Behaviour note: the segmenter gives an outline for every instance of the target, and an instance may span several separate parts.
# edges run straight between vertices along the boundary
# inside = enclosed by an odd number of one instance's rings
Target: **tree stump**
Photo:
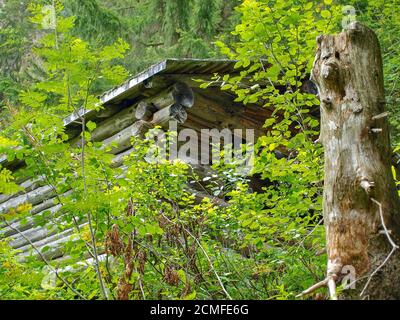
[[[400,299],[400,259],[395,244],[399,244],[400,226],[399,198],[391,170],[391,152],[388,123],[385,102],[381,53],[378,39],[373,31],[356,21],[350,25],[348,30],[336,35],[324,35],[317,38],[318,48],[312,72],[312,79],[318,86],[321,103],[321,131],[319,140],[323,145],[325,154],[323,208],[326,233],[328,262],[327,267],[327,279],[333,279],[338,286],[348,270],[354,268],[356,280],[354,289],[344,290],[339,298],[370,299]]]

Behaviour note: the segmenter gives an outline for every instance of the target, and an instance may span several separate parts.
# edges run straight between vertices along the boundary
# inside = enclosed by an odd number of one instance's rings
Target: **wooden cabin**
[[[198,132],[202,129],[254,129],[255,138],[263,134],[263,125],[266,119],[271,116],[271,111],[254,104],[244,105],[235,101],[235,94],[220,90],[220,83],[213,84],[204,89],[199,87],[198,79],[209,80],[215,75],[233,74],[238,71],[234,69],[235,60],[167,59],[151,67],[117,87],[104,93],[100,98],[104,107],[100,110],[78,111],[87,121],[94,121],[98,125],[92,133],[92,139],[108,144],[112,142],[116,144],[111,151],[114,155],[115,166],[122,165],[122,157],[133,151],[130,141],[131,135],[137,135],[156,125],[164,126],[172,118],[179,123],[178,129],[189,128]],[[42,227],[35,223],[34,216],[46,210],[57,212],[61,205],[55,203],[55,196],[50,186],[46,185],[42,177],[34,177],[21,183],[25,191],[14,195],[0,195],[0,214],[27,202],[32,204],[31,216],[23,223],[14,220],[10,227],[0,223],[0,240],[8,239],[11,246],[21,251],[20,255],[22,260],[31,254],[35,255],[31,243],[40,249],[47,247],[43,255],[48,259],[62,259],[63,254],[62,245],[73,235],[74,229],[59,232],[49,224]],[[77,122],[79,115],[73,114],[63,120],[72,144],[78,144],[81,125]],[[2,158],[3,165],[15,168],[22,165],[14,164],[7,164],[5,158]],[[197,168],[199,170],[209,170],[206,164]]]

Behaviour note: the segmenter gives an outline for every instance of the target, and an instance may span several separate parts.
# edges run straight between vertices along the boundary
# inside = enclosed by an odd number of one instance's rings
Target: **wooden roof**
[[[200,83],[195,80],[200,79],[206,81],[210,80],[216,74],[232,74],[240,72],[234,68],[235,60],[187,59],[167,59],[150,67],[119,86],[104,93],[99,99],[105,108],[99,111],[91,110],[84,112],[85,119],[100,123],[127,108],[143,100],[148,100],[152,97],[157,95],[167,88],[178,82],[182,82],[186,84],[194,91],[194,107],[187,110],[188,118],[182,127],[197,129],[215,128],[220,129],[226,128],[255,129],[257,137],[263,133],[262,127],[266,118],[273,112],[255,104],[244,105],[234,101],[236,97],[233,93],[220,90],[220,83],[204,89],[199,88]],[[80,133],[80,125],[76,121],[80,116],[74,113],[63,121],[72,137]],[[83,110],[79,110],[80,114],[83,115]]]
[[[105,105],[118,103],[125,99],[129,98],[131,99],[136,97],[144,91],[149,91],[152,80],[155,76],[179,77],[194,78],[197,76],[210,76],[216,73],[227,74],[238,72],[234,68],[235,60],[219,59],[204,59],[170,58],[155,64],[131,78],[121,85],[110,90],[101,95],[100,100]],[[83,110],[79,110],[79,116],[75,113],[64,119],[64,123],[67,127],[76,120],[83,114]],[[91,115],[96,111],[90,110],[85,113],[86,116]]]

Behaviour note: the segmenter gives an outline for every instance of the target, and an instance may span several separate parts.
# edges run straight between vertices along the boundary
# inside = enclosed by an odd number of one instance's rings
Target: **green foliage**
[[[87,191],[85,173],[92,179],[97,173],[89,169],[85,172],[85,163],[80,168],[81,160],[76,158],[67,140],[68,136],[64,131],[63,118],[79,109],[87,110],[100,108],[100,102],[94,91],[93,87],[121,83],[128,75],[123,68],[114,64],[115,60],[122,58],[128,47],[124,41],[119,40],[114,44],[96,50],[86,42],[73,36],[71,32],[74,25],[74,17],[63,17],[60,13],[64,11],[62,5],[57,2],[57,24],[55,30],[44,31],[34,50],[41,60],[45,76],[43,81],[37,82],[19,94],[19,102],[8,106],[9,114],[13,121],[3,134],[11,137],[12,141],[2,139],[2,151],[6,151],[11,162],[15,157],[24,158],[27,166],[24,170],[27,175],[33,177],[46,175],[46,182],[51,185],[57,195],[57,201],[66,204],[65,208],[68,209],[69,201],[86,202],[82,207],[74,207],[72,213],[75,224],[71,224],[71,211],[62,218],[58,212],[46,211],[34,217],[34,221],[40,225],[49,226],[48,221],[52,221],[60,232],[71,226],[79,233],[81,228],[78,223],[93,213],[85,211],[99,206],[87,200],[95,197]],[[101,161],[105,162],[111,160],[109,156],[95,148],[92,143],[88,143],[85,154],[81,152],[81,157],[89,156],[84,161],[94,164],[88,168],[97,168]],[[29,8],[32,13],[31,21],[41,27],[44,12],[41,4],[31,4]],[[1,179],[8,183],[1,187],[10,192],[14,191],[9,172],[4,169],[1,172]],[[75,198],[62,199],[61,195],[76,184],[76,190],[84,190],[84,192]],[[86,125],[82,118],[82,128],[86,128],[83,138],[90,139],[90,132],[94,127],[90,121]],[[85,176],[78,184],[74,175],[78,167],[81,171],[80,177]],[[92,248],[96,248],[96,240],[91,228],[92,238],[84,243],[92,242]],[[76,236],[72,236],[66,247],[70,246]],[[42,248],[42,253],[47,252],[50,248],[46,246]],[[82,284],[91,283],[83,278]],[[83,193],[85,198],[80,200]],[[75,182],[68,185],[71,180]]]
[[[217,209],[208,199],[200,204],[195,204],[194,197],[186,188],[188,166],[182,163],[148,163],[144,158],[148,151],[154,149],[149,140],[132,141],[137,151],[124,161],[128,169],[122,177],[122,170],[111,166],[112,155],[108,154],[109,149],[90,141],[90,134],[96,125],[92,122],[85,122],[83,118],[78,119],[84,131],[80,139],[86,142],[78,146],[70,146],[62,122],[63,117],[81,108],[85,110],[100,108],[93,88],[97,83],[109,80],[120,82],[126,73],[112,61],[122,58],[127,49],[126,44],[121,40],[112,45],[97,49],[72,34],[75,18],[61,15],[63,8],[58,2],[57,11],[57,29],[44,32],[34,52],[40,57],[45,75],[42,81],[37,82],[20,92],[18,103],[8,105],[9,114],[13,121],[3,133],[11,137],[15,144],[3,144],[10,159],[23,158],[26,164],[24,171],[28,176],[46,175],[46,184],[50,184],[56,194],[55,203],[64,205],[59,211],[48,210],[34,216],[29,216],[29,210],[16,209],[3,216],[23,221],[30,217],[38,225],[47,228],[53,232],[69,232],[69,237],[57,247],[44,246],[39,249],[42,255],[48,255],[60,249],[66,257],[64,261],[55,265],[59,270],[58,288],[55,292],[51,286],[44,288],[45,296],[51,299],[56,291],[64,299],[81,298],[89,299],[114,298],[121,294],[120,287],[124,284],[133,286],[129,294],[131,298],[176,298],[183,299],[206,298],[226,298],[217,275],[221,274],[224,282],[234,281],[236,286],[244,286],[247,280],[242,278],[242,284],[230,279],[230,272],[225,269],[219,253],[224,248],[206,231],[215,224],[209,219],[202,213],[207,211],[212,219]],[[39,25],[43,18],[42,6],[33,4],[29,7],[33,14],[31,21]],[[82,260],[95,256],[106,249],[106,259],[98,262],[94,260],[92,266],[82,268]],[[29,269],[37,268],[37,249],[31,247],[32,257],[26,261],[22,267]],[[248,264],[247,259],[232,251],[232,265]],[[127,276],[126,248],[131,248],[133,257],[131,271]],[[33,288],[42,292],[38,281],[30,281]],[[3,173],[4,178],[9,180],[8,173]],[[15,297],[8,294],[4,297],[23,298],[19,296]],[[214,268],[214,273],[205,271]]]
[[[18,185],[13,182],[14,178],[11,171],[10,171],[5,168],[1,168],[1,165],[0,167],[0,193],[3,194],[12,194],[18,191],[19,189]]]
[[[93,91],[106,80],[121,81],[126,74],[114,61],[122,58],[128,47],[121,39],[112,45],[98,49],[72,34],[75,18],[61,15],[63,8],[58,4],[57,28],[44,33],[35,51],[42,61],[45,77],[19,94],[20,103],[8,106],[14,122],[6,131],[18,145],[18,153],[13,147],[7,151],[12,157],[23,157],[27,165],[25,171],[29,176],[45,175],[56,193],[56,202],[63,205],[60,211],[47,211],[34,217],[36,223],[60,232],[73,230],[67,241],[58,248],[68,257],[59,267],[72,266],[74,271],[60,272],[62,279],[60,293],[64,299],[80,298],[91,299],[122,297],[124,288],[129,287],[128,296],[135,299],[162,298],[173,299],[272,298],[287,299],[314,281],[309,270],[317,277],[322,273],[321,260],[311,253],[322,249],[323,233],[315,231],[308,237],[311,227],[319,220],[320,149],[314,147],[311,141],[316,125],[307,115],[308,108],[315,103],[315,98],[295,90],[307,71],[308,58],[299,53],[299,61],[291,61],[289,54],[296,54],[305,43],[297,43],[297,32],[289,32],[286,37],[277,35],[274,29],[264,30],[258,23],[269,7],[248,0],[238,9],[242,16],[242,22],[233,34],[242,39],[237,45],[238,66],[250,67],[250,71],[243,71],[238,78],[225,77],[223,82],[238,94],[238,101],[254,102],[268,94],[266,105],[273,104],[276,108],[272,133],[260,140],[254,171],[274,183],[261,194],[249,193],[246,178],[235,174],[235,165],[216,164],[216,168],[225,182],[225,190],[216,190],[215,186],[205,187],[211,194],[198,204],[187,186],[187,181],[198,178],[191,176],[188,165],[179,162],[149,163],[145,158],[149,151],[157,152],[150,140],[132,140],[135,150],[123,163],[128,169],[112,168],[110,150],[90,141],[90,135],[97,125],[79,118],[83,130],[80,146],[69,146],[62,122],[64,116],[80,108],[87,110],[99,108],[99,102]],[[251,75],[253,83],[262,83],[260,92],[241,91],[238,84]],[[282,13],[287,10],[279,4],[276,19],[282,18],[282,29],[302,20],[288,19]],[[106,258],[85,268],[80,267],[81,261],[105,251]],[[290,160],[276,159],[273,150],[282,147],[288,148],[294,155]],[[31,5],[33,23],[40,23],[43,14],[41,5]],[[230,203],[228,207],[219,207],[211,200],[216,194]],[[283,95],[276,87],[263,84],[265,78],[287,88]],[[249,27],[257,29],[259,34],[250,37],[247,31]],[[45,254],[58,249],[45,246],[40,249]],[[269,44],[258,52],[261,39]],[[311,33],[311,24],[302,28],[302,32]],[[264,61],[275,66],[264,70]],[[25,267],[36,266],[33,258]],[[294,136],[289,129],[294,126],[298,132]],[[317,20],[311,23],[322,29]],[[73,284],[74,292],[66,284]],[[50,296],[55,292],[49,289]]]
[[[0,9],[0,53],[0,101],[6,98],[10,100],[16,99],[19,90],[30,77],[31,65],[35,62],[26,54],[29,49],[30,42],[29,39],[32,35],[30,24],[28,20],[27,1],[10,0],[4,3]],[[1,120],[0,125],[4,125],[3,124]]]
[[[10,248],[5,242],[0,242],[0,299],[21,299],[26,300],[49,299],[53,298],[53,294],[48,294],[41,287],[43,275],[37,262],[36,267],[18,262],[15,255],[17,253]]]
[[[261,194],[249,192],[247,185],[243,184],[229,193],[231,206],[227,210],[228,216],[235,221],[243,245],[253,246],[258,250],[263,260],[274,275],[275,289],[284,288],[284,297],[288,298],[298,291],[322,277],[323,259],[314,255],[324,249],[324,236],[321,226],[316,226],[321,221],[322,167],[322,148],[314,142],[318,137],[319,121],[309,113],[320,104],[315,96],[303,90],[303,84],[308,80],[315,51],[315,39],[319,34],[334,32],[339,20],[339,8],[326,2],[310,1],[265,1],[247,0],[237,8],[243,18],[232,33],[240,40],[232,46],[228,46],[222,42],[216,42],[222,52],[232,59],[238,60],[235,66],[241,72],[232,76],[214,77],[223,90],[233,91],[237,96],[236,100],[245,103],[260,103],[273,110],[272,117],[266,121],[265,127],[269,128],[269,133],[258,140],[257,151],[253,173],[257,173],[272,184]],[[276,151],[286,153],[286,157],[278,159]],[[308,242],[303,247],[305,237]],[[302,273],[301,280],[297,277]]]
[[[183,0],[107,1],[92,0],[88,1],[65,1],[66,9],[57,1],[56,30],[38,30],[33,54],[40,63],[40,76],[23,83],[24,89],[13,87],[14,99],[4,99],[8,126],[1,131],[0,154],[6,153],[9,161],[22,158],[26,164],[25,177],[47,176],[43,183],[52,187],[54,205],[62,205],[60,210],[49,210],[33,215],[29,202],[2,214],[1,226],[7,226],[10,220],[18,220],[22,225],[30,219],[36,224],[66,236],[57,246],[42,246],[39,250],[43,256],[64,255],[62,260],[40,262],[35,247],[30,248],[32,255],[22,264],[7,244],[0,242],[0,297],[6,299],[179,299],[292,299],[295,295],[325,277],[325,237],[321,214],[322,170],[322,149],[315,141],[318,136],[318,120],[311,114],[319,104],[315,96],[304,90],[312,65],[317,34],[336,32],[340,23],[340,8],[331,1],[283,0],[244,0],[234,15],[230,12],[235,2]],[[185,56],[218,56],[211,43],[215,35],[223,33],[236,16],[241,18],[232,33],[223,35],[217,45],[223,55],[236,60],[237,73],[215,77],[213,83],[237,95],[236,101],[259,104],[274,110],[265,123],[268,133],[257,141],[253,172],[268,182],[262,193],[252,192],[249,177],[239,173],[240,161],[214,164],[215,175],[198,178],[189,165],[178,161],[148,162],[148,155],[164,153],[151,141],[157,130],[147,132],[148,139],[132,139],[133,152],[124,158],[122,167],[114,167],[110,147],[90,140],[97,123],[78,117],[76,123],[83,132],[71,141],[61,119],[79,109],[88,110],[101,108],[97,94],[99,90],[121,82],[129,73],[121,66],[133,57],[142,56],[131,68],[141,67],[157,57],[175,53]],[[8,56],[19,56],[17,44],[22,45],[25,29],[17,30],[15,21],[1,33]],[[393,9],[395,1],[368,1],[366,18],[397,30],[397,21],[382,16],[373,18],[372,11]],[[9,170],[0,167],[0,193],[13,193],[19,190]],[[43,18],[43,1],[29,4],[31,15],[29,22],[40,26]],[[389,83],[394,86],[391,98],[396,99],[396,58],[391,55],[387,69]],[[391,35],[383,35],[388,52],[397,52]],[[194,196],[187,183],[202,188],[201,201]],[[58,276],[48,283],[43,280],[55,270]],[[136,43],[132,51],[123,39]],[[8,10],[20,4],[10,0]],[[162,139],[174,139],[170,133]]]
[[[385,1],[383,0],[377,0],[363,1],[353,0],[351,1],[338,1],[342,4],[347,5],[351,5],[355,8],[356,19],[366,24],[370,27],[377,33],[381,46],[383,61],[386,99],[388,109],[391,113],[389,118],[391,131],[392,143],[397,146],[400,141],[400,115],[399,111],[400,95],[399,77],[400,71],[400,48],[397,35],[400,33],[400,7],[398,1],[394,0]]]
[[[14,182],[14,178],[11,171],[5,168],[3,168],[0,164],[0,194],[12,194],[20,190],[19,186]],[[2,152],[2,150],[12,147],[16,146],[16,142],[10,140],[1,136],[0,137],[0,155]]]
[[[92,43],[104,45],[114,42],[119,37],[123,38],[126,42],[131,44],[131,51],[127,54],[124,65],[133,72],[141,71],[147,66],[167,57],[192,57],[203,58],[215,56],[219,54],[212,43],[214,37],[221,34],[230,29],[233,25],[232,15],[234,6],[240,3],[236,0],[232,0],[225,3],[219,1],[189,0],[149,0],[133,2],[126,0],[110,1],[104,0],[77,1],[63,1],[67,12],[77,17],[75,34]]]
[[[92,46],[97,48],[114,43],[120,38],[131,45],[122,62],[123,66],[133,73],[141,71],[146,67],[168,57],[190,57],[203,58],[216,56],[218,52],[213,44],[214,37],[223,34],[234,25],[234,6],[239,4],[239,0],[231,0],[227,2],[196,0],[187,1],[177,0],[172,1],[156,0],[135,1],[125,0],[110,1],[106,0],[90,0],[84,1],[76,0],[60,1],[64,7],[61,16],[75,16],[74,27],[71,31],[71,35],[84,40]],[[30,4],[45,5],[51,5],[53,1],[45,0],[36,1],[28,0],[8,0],[0,10],[0,46],[2,54],[0,58],[0,100],[15,100],[18,95],[18,91],[44,76],[40,58],[36,55],[32,55],[31,48],[35,46],[41,32],[34,28],[28,19],[29,13],[28,8]],[[105,87],[99,86],[95,88],[98,94],[103,91]]]
[[[105,1],[89,0],[84,1],[74,0],[70,0],[66,1],[62,1],[66,12],[70,16],[76,16],[75,27],[73,33],[75,36],[80,37],[88,42],[100,44],[102,45],[111,44],[117,40],[126,36],[127,34],[123,20],[119,17],[118,13],[108,8],[101,2]]]

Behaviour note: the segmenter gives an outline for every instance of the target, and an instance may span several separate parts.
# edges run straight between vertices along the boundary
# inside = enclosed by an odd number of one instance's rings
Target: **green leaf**
[[[197,294],[196,291],[193,291],[193,292],[187,295],[182,299],[184,300],[193,300],[195,299]]]
[[[255,28],[255,33],[258,35],[260,35],[264,33],[265,28],[263,23],[258,23]]]
[[[321,16],[326,19],[330,18],[331,16],[331,12],[327,10],[322,10],[321,12]]]
[[[264,126],[264,127],[268,127],[275,123],[275,118],[269,118],[265,121]]]
[[[96,123],[92,122],[93,121],[88,121],[86,124],[86,126],[91,133],[97,126]]]

